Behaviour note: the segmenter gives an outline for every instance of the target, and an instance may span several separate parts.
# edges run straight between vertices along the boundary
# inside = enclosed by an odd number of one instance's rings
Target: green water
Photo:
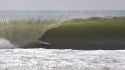
[[[51,44],[51,47],[45,47],[48,48],[57,48],[62,49],[66,48],[77,49],[124,49],[125,43],[125,19],[124,17],[120,17],[106,18],[92,17],[94,18],[84,19],[75,19],[68,21],[63,22],[59,27],[51,29],[52,30],[47,31],[41,39],[43,41],[45,41]]]

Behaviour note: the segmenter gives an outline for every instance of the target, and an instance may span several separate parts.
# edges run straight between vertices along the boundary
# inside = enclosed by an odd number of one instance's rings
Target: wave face
[[[76,19],[68,21],[65,22],[60,25],[59,27],[51,29],[52,30],[47,31],[41,39],[43,41],[50,43],[51,47],[44,47],[46,48],[50,48],[67,49],[67,48],[74,49],[90,49],[88,50],[93,49],[125,49],[125,18],[123,17],[106,18],[92,17],[94,18],[84,19]]]

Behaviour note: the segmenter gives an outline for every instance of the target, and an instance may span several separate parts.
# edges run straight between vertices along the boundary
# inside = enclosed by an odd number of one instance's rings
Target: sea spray
[[[24,48],[25,46],[25,48],[28,47],[39,47],[40,45],[38,46],[37,44],[41,43],[37,40],[46,32],[46,31],[54,27],[56,27],[56,26],[58,22],[53,20],[42,20],[36,19],[38,20],[34,19],[29,19],[27,20],[12,20],[8,22],[2,23],[0,25],[0,37],[2,37],[8,40],[9,42],[10,40],[10,43],[14,44],[19,45],[19,46]],[[37,45],[34,45],[35,44]]]
[[[0,38],[0,49],[11,49],[16,47],[7,40],[3,38]]]

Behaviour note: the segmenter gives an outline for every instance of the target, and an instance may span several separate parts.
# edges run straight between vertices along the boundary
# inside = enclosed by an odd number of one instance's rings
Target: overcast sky
[[[125,10],[125,0],[0,0],[0,10]]]

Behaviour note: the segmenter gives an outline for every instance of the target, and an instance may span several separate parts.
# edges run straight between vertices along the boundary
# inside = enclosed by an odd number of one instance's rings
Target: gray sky
[[[0,0],[0,10],[125,10],[125,0]]]

